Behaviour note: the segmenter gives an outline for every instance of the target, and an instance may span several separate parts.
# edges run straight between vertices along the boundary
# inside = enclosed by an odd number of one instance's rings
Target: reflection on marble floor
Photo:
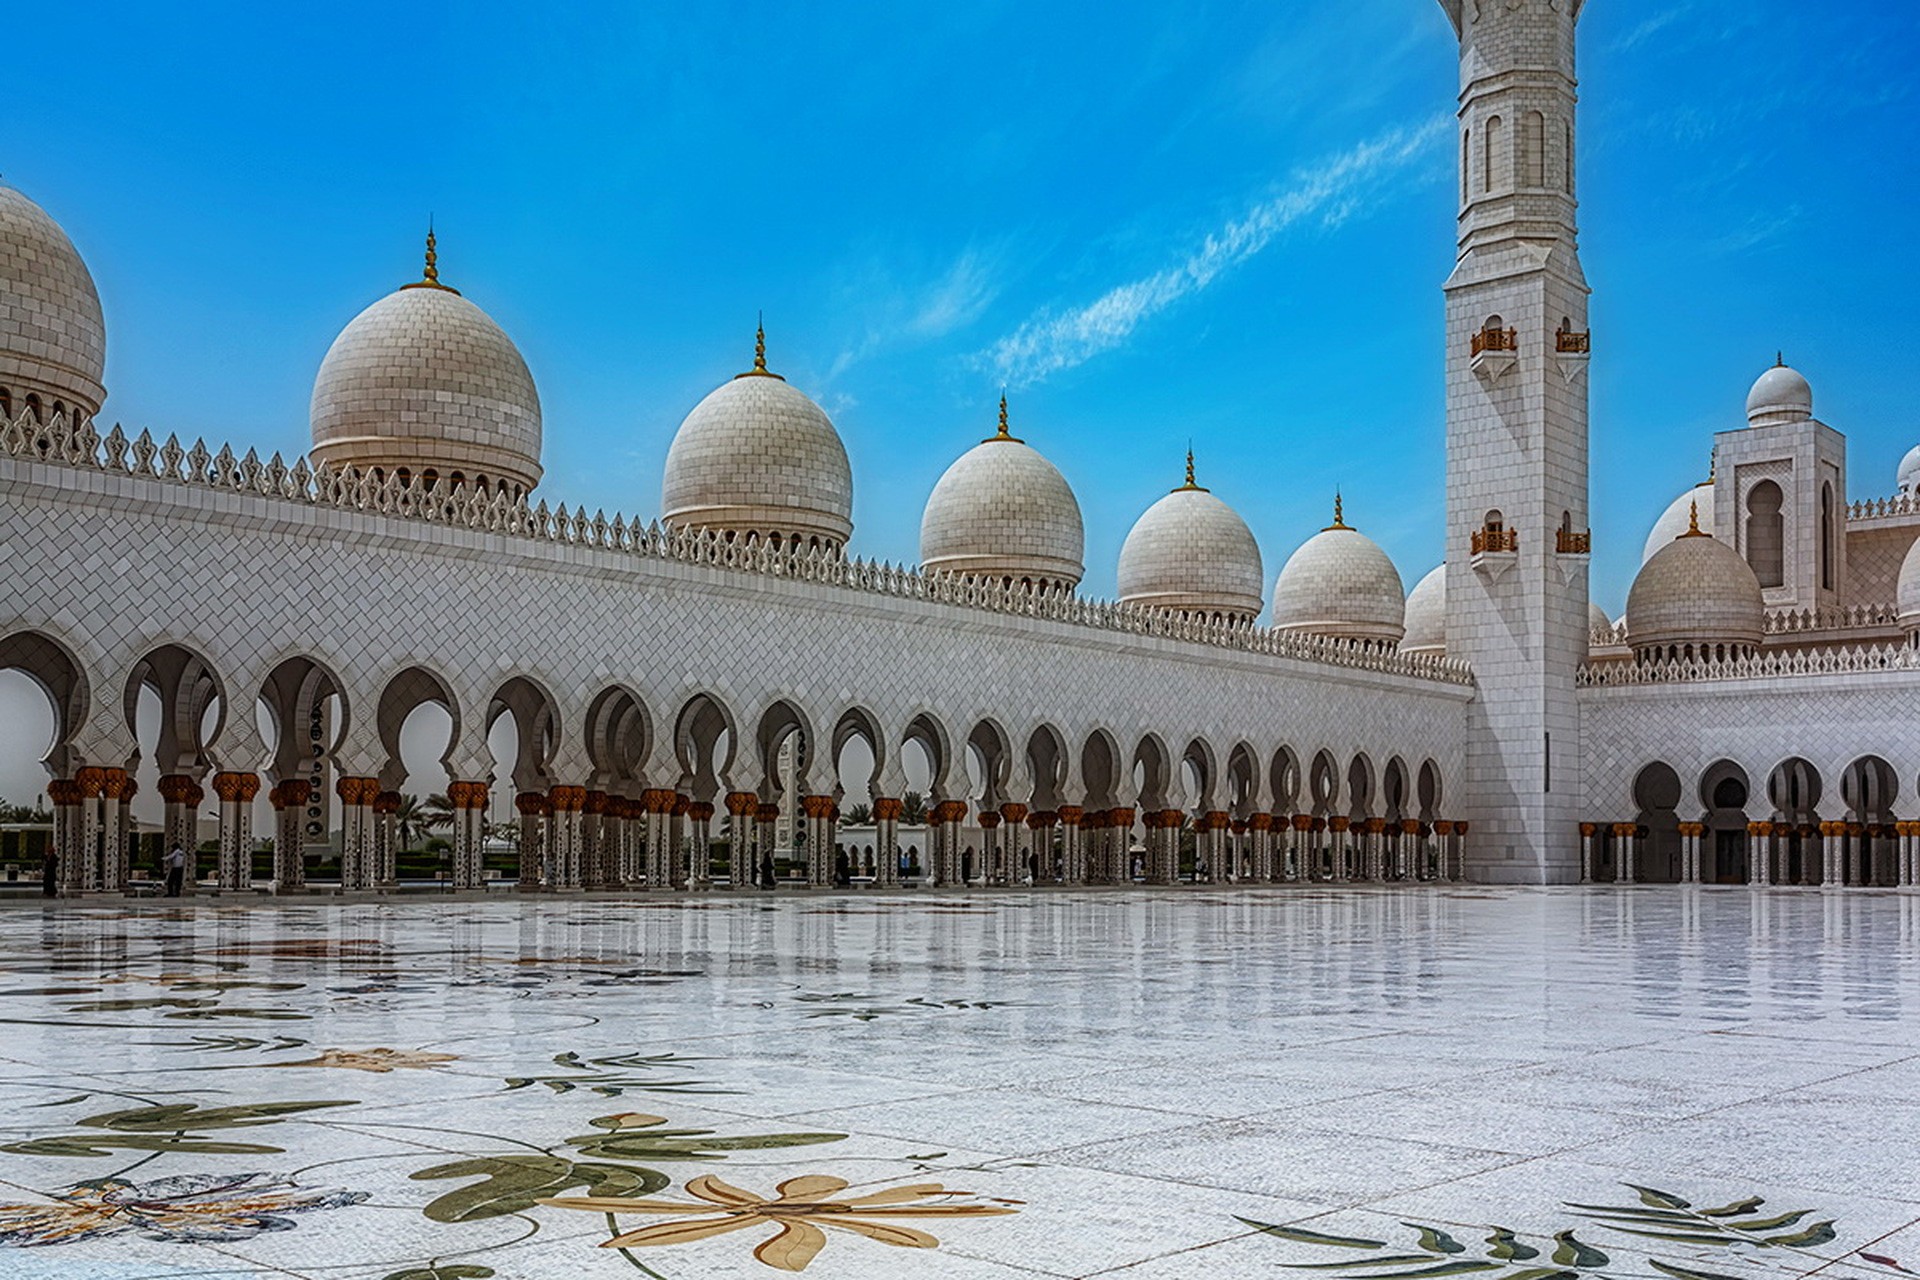
[[[0,1276],[14,1278],[323,1277],[356,1280],[546,1280],[553,1277],[1007,1277],[1319,1275],[1327,1280],[1760,1280],[1771,1275],[1920,1276],[1920,896],[1872,892],[1619,889],[1512,891],[1461,889],[728,897],[662,900],[82,905],[0,910]]]

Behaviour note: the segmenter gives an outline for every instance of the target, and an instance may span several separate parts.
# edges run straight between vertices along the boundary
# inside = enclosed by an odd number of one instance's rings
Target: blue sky
[[[363,305],[416,275],[427,216],[438,222],[443,278],[492,313],[522,347],[543,393],[548,498],[654,516],[667,441],[688,408],[749,360],[755,311],[766,311],[772,365],[829,409],[855,461],[857,553],[912,561],[922,503],[946,463],[991,429],[1000,386],[1009,384],[1016,430],[1062,467],[1086,511],[1088,590],[1107,595],[1126,528],[1178,478],[1189,439],[1205,482],[1248,517],[1272,572],[1327,519],[1333,489],[1412,581],[1439,560],[1443,538],[1440,291],[1453,257],[1451,106],[1458,83],[1452,35],[1433,0],[1028,4],[924,4],[34,6],[9,16],[12,48],[62,51],[0,101],[0,170],[65,224],[99,280],[109,324],[109,417],[133,426],[301,452],[311,379],[332,337]],[[1582,23],[1582,247],[1593,286],[1594,597],[1617,616],[1647,528],[1671,496],[1703,476],[1712,430],[1738,426],[1745,388],[1779,349],[1815,382],[1818,415],[1848,433],[1854,496],[1890,493],[1896,461],[1914,442],[1916,125],[1920,4],[1593,0]]]

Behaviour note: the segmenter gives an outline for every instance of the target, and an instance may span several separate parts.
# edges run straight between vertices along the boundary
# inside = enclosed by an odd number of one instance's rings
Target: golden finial
[[[1195,466],[1195,455],[1190,446],[1186,453],[1185,477],[1183,485],[1175,492],[1184,491],[1206,491],[1197,484]]]
[[[425,260],[422,279],[402,287],[405,288],[424,288],[437,289],[457,294],[460,292],[440,282],[437,264],[437,241],[431,217],[425,244]]]
[[[1011,435],[1009,423],[1007,398],[1003,389],[999,402],[999,413],[996,433],[992,436],[987,438],[987,442],[1021,442],[1018,438]]]
[[[1784,359],[1783,350],[1777,348],[1776,359],[1776,367],[1784,367]]]
[[[763,376],[780,379],[781,375],[774,374],[768,369],[766,361],[764,322],[763,313],[757,313],[755,351],[753,368],[735,377]]]
[[[1323,531],[1350,528],[1344,523],[1343,506],[1343,499],[1340,491],[1336,490],[1334,509],[1334,522]]]
[[[1697,499],[1690,502],[1689,530],[1681,537],[1699,537],[1708,536],[1699,528],[1698,509]]]

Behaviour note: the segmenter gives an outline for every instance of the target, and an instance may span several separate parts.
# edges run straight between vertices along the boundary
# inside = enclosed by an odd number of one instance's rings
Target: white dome
[[[1404,634],[1405,602],[1403,582],[1389,558],[1373,541],[1344,523],[1337,503],[1334,523],[1298,548],[1282,568],[1273,588],[1272,624],[1277,628],[1327,636],[1397,644]]]
[[[920,539],[921,564],[925,571],[1039,585],[1075,587],[1083,576],[1084,535],[1081,511],[1073,492],[1061,473],[1040,453],[1008,433],[1005,400],[1001,402],[999,431],[956,459],[937,482],[923,512]]]
[[[1632,585],[1626,607],[1627,640],[1637,653],[1648,651],[1668,655],[1691,645],[1697,653],[1719,645],[1747,651],[1759,646],[1764,636],[1765,610],[1761,586],[1751,567],[1735,550],[1705,535],[1689,534],[1676,538],[1644,565]]]
[[[89,417],[98,412],[104,397],[105,328],[100,301],[89,271],[65,232],[36,204],[12,187],[0,185],[0,388],[15,415],[33,399],[48,419],[59,408],[76,408]]]
[[[1610,631],[1614,624],[1607,612],[1598,605],[1590,601],[1589,608],[1589,621],[1590,631]]]
[[[1677,496],[1664,511],[1650,531],[1643,548],[1642,565],[1684,533],[1688,533],[1693,521],[1693,509],[1697,505],[1699,527],[1702,533],[1712,536],[1714,525],[1714,484],[1708,480]]]
[[[1118,565],[1119,597],[1122,603],[1171,612],[1250,621],[1261,611],[1264,574],[1259,548],[1245,521],[1226,503],[1194,482],[1190,455],[1187,483],[1159,499],[1136,521],[1123,544]]]
[[[852,532],[852,474],[845,448],[828,415],[811,399],[765,368],[763,336],[758,345],[754,369],[721,385],[696,405],[683,421],[669,449],[663,479],[663,520],[670,525],[782,540],[782,546],[818,542],[840,551]]]
[[[1920,540],[1916,540],[1906,554],[1898,577],[1896,594],[1899,622],[1904,631],[1920,631]]]
[[[1405,632],[1400,647],[1402,653],[1420,653],[1443,656],[1446,648],[1446,567],[1444,563],[1431,571],[1418,582],[1406,599],[1404,618]]]
[[[485,312],[453,290],[438,283],[430,237],[426,277],[373,303],[348,323],[327,352],[315,381],[310,408],[314,460],[337,466],[434,474],[443,481],[502,483],[521,493],[534,487],[541,477],[542,420],[538,395],[527,365],[510,339]]]
[[[1746,410],[1750,425],[1757,426],[1804,421],[1812,417],[1813,401],[1810,384],[1802,375],[1780,362],[1767,370],[1755,381],[1747,397]]]
[[[1905,496],[1920,498],[1920,446],[1917,446],[1906,454],[1898,469],[1897,476],[1897,492]]]

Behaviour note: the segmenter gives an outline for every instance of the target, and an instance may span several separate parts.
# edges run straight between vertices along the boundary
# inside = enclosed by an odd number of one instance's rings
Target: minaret
[[[1577,881],[1582,770],[1574,676],[1588,648],[1588,287],[1578,258],[1574,172],[1576,23],[1584,0],[1440,0],[1460,39],[1458,263],[1445,287],[1447,361],[1447,653],[1471,663],[1476,679],[1464,775],[1451,781],[1447,806],[1467,818],[1471,878],[1504,884]]]

